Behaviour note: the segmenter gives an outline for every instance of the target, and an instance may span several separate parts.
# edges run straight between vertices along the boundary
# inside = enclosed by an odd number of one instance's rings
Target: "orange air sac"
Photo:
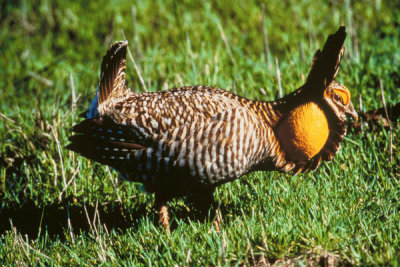
[[[312,102],[307,103],[297,107],[288,114],[279,125],[277,131],[277,136],[281,146],[290,160],[299,161],[304,161],[311,158],[321,151],[327,140],[329,133],[329,128],[327,120],[324,113],[316,103]]]

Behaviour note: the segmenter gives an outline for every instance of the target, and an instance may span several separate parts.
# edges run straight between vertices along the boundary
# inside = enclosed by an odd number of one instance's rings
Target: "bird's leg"
[[[163,227],[166,231],[169,231],[169,216],[168,209],[167,205],[161,205],[159,209],[159,221]]]
[[[157,210],[159,217],[159,222],[168,233],[169,231],[169,225],[170,227],[168,208],[166,202],[167,202],[165,198],[162,194],[158,193],[156,193],[155,196],[155,209]]]
[[[213,223],[217,233],[221,232],[220,231],[221,225],[221,216],[219,211],[218,208],[215,208],[214,213],[215,211],[215,215]]]

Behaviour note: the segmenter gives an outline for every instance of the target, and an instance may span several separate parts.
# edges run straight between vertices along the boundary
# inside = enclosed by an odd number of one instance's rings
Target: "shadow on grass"
[[[47,230],[47,234],[51,237],[57,236],[64,241],[66,234],[68,236],[71,228],[74,234],[79,234],[82,232],[90,232],[93,225],[98,226],[99,222],[109,230],[113,229],[124,230],[128,228],[137,228],[142,218],[149,216],[153,220],[155,225],[159,225],[157,213],[154,209],[150,208],[147,202],[138,203],[132,208],[128,208],[120,203],[116,202],[109,203],[96,206],[77,203],[70,199],[66,199],[60,203],[48,205],[44,207],[39,207],[31,200],[26,201],[23,205],[16,204],[10,207],[3,207],[0,211],[0,235],[15,227],[20,234],[24,236],[27,235],[31,239],[36,239],[40,233],[44,234]],[[206,220],[213,220],[215,217],[204,214],[191,207],[172,201],[169,210],[171,216],[178,220],[182,220],[186,223],[193,221],[203,222]],[[172,232],[177,226],[172,220],[171,225]],[[220,207],[220,212],[227,213],[226,207]]]
[[[140,204],[133,209],[129,210],[119,203],[112,203],[95,206],[83,205],[79,203],[75,204],[72,200],[65,200],[63,202],[42,207],[38,207],[33,201],[27,201],[23,204],[10,207],[6,207],[0,210],[0,235],[15,227],[20,234],[26,235],[31,239],[37,238],[39,234],[47,232],[49,236],[53,237],[58,235],[60,239],[64,239],[66,234],[68,234],[71,228],[74,234],[91,231],[91,225],[98,226],[99,222],[109,230],[115,228],[124,230],[125,229],[136,226],[138,222],[142,217],[152,213],[147,207],[146,203]]]

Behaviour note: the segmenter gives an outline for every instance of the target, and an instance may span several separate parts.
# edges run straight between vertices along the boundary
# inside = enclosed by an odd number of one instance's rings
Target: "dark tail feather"
[[[104,57],[101,66],[100,84],[99,93],[98,104],[99,104],[106,100],[110,94],[114,89],[119,89],[125,86],[125,80],[126,58],[126,50],[128,43],[127,41],[121,41],[113,44]]]
[[[136,143],[137,139],[137,135],[130,130],[124,129],[117,125],[100,119],[88,119],[74,126],[72,130],[78,134],[69,137],[70,144],[66,148],[80,154],[85,157],[110,166],[119,170],[126,166],[133,157],[135,157],[135,154],[144,149],[144,147]]]
[[[311,69],[307,79],[307,83],[311,83],[317,86],[323,90],[331,83],[336,76],[339,69],[340,62],[344,51],[344,46],[343,46],[346,36],[346,31],[345,26],[341,26],[335,34],[329,35],[322,50],[323,51],[319,50],[315,53],[311,67]]]
[[[119,125],[115,123],[109,118],[105,117],[106,118],[102,118],[88,119],[83,121],[73,126],[72,131],[76,133],[81,134],[87,135],[98,138],[113,141],[118,141],[126,143],[137,143],[141,142],[144,137],[132,128],[127,126]]]
[[[126,143],[116,141],[104,140],[99,138],[95,138],[87,135],[74,135],[69,138],[70,144],[66,148],[92,160],[105,164],[117,169],[121,169],[132,159],[134,154],[143,148],[139,145],[131,144],[127,145]]]

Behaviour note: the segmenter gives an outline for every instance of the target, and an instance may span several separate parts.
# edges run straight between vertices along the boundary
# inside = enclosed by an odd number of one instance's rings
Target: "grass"
[[[110,44],[116,40],[127,39],[132,56],[128,61],[127,75],[130,87],[138,92],[151,91],[196,84],[217,86],[251,98],[270,100],[278,95],[277,65],[280,71],[283,94],[288,93],[301,85],[308,72],[313,53],[340,24],[347,25],[346,53],[338,78],[351,89],[353,102],[359,111],[361,97],[363,111],[382,106],[380,86],[382,80],[386,103],[400,103],[400,26],[400,9],[393,1],[269,1],[264,5],[258,2],[204,1],[199,2],[153,1],[89,1],[61,1],[18,1],[1,3],[0,12],[0,97],[1,101],[0,120],[0,265],[48,264],[61,265],[121,264],[126,265],[219,265],[275,263],[317,264],[396,265],[400,262],[400,184],[399,127],[393,129],[393,153],[390,159],[390,132],[384,129],[356,134],[351,131],[332,162],[323,164],[317,171],[294,176],[275,172],[257,172],[220,187],[215,195],[223,216],[223,230],[217,234],[209,219],[202,221],[182,199],[171,202],[173,232],[169,235],[161,229],[152,210],[153,196],[143,192],[139,184],[122,182],[114,172],[64,149],[72,125],[79,121],[78,114],[88,106],[97,86],[101,59]]]

